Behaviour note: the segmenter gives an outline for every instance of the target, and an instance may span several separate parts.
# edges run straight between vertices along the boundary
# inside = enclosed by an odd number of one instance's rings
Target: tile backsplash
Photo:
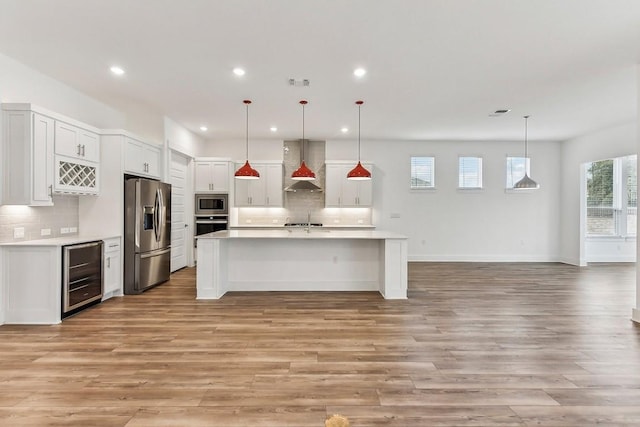
[[[79,221],[78,210],[78,196],[53,195],[54,206],[33,207],[25,206],[6,205],[0,206],[0,243],[60,237],[62,228],[70,229],[75,228],[76,232],[63,235],[77,234]],[[14,232],[15,228],[24,228],[24,238],[14,238]],[[50,230],[50,234],[43,236],[42,230]]]

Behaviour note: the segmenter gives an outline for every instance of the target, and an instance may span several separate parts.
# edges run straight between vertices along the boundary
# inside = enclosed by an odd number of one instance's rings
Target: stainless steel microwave
[[[228,194],[195,194],[195,215],[224,215],[228,214]]]

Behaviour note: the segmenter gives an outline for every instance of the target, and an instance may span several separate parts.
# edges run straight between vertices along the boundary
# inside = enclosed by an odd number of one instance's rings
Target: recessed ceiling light
[[[246,73],[244,69],[238,67],[233,69],[233,73],[238,76],[242,76]]]
[[[111,68],[110,66],[110,71],[114,74],[119,76],[124,74],[126,72],[121,67],[117,66],[112,66]]]
[[[341,130],[342,133],[347,133],[349,130],[350,129],[346,127],[342,127]]]
[[[275,126],[271,126],[270,129],[271,132],[275,132],[279,129]]]
[[[357,77],[363,77],[366,73],[367,71],[363,68],[358,68],[354,70],[353,74]]]
[[[209,129],[205,126],[201,126],[200,129],[202,131],[206,131]]]

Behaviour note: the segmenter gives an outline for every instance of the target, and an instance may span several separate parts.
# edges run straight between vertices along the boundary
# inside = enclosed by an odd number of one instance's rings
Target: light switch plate
[[[47,236],[51,235],[51,229],[49,228],[44,228],[42,229],[41,230],[41,236]]]
[[[70,233],[77,233],[77,227],[70,227],[69,230]]]
[[[15,228],[14,229],[14,239],[24,238],[25,236],[25,228],[23,227],[17,227]]]
[[[61,228],[60,229],[60,233],[63,234],[68,234],[69,232],[69,228],[65,227]]]

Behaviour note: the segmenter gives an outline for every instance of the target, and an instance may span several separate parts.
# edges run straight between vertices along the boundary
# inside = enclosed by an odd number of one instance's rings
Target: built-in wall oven
[[[204,216],[200,215],[195,217],[195,235],[197,236],[210,233],[217,231],[224,230],[228,229],[228,215],[214,215]],[[197,247],[197,239],[194,239],[194,247]]]
[[[203,194],[195,194],[195,216],[220,215],[228,215],[228,194]]]
[[[63,318],[75,313],[92,304],[100,302],[103,294],[103,271],[102,267],[103,241],[94,241],[85,243],[63,246],[63,255],[62,314]]]

